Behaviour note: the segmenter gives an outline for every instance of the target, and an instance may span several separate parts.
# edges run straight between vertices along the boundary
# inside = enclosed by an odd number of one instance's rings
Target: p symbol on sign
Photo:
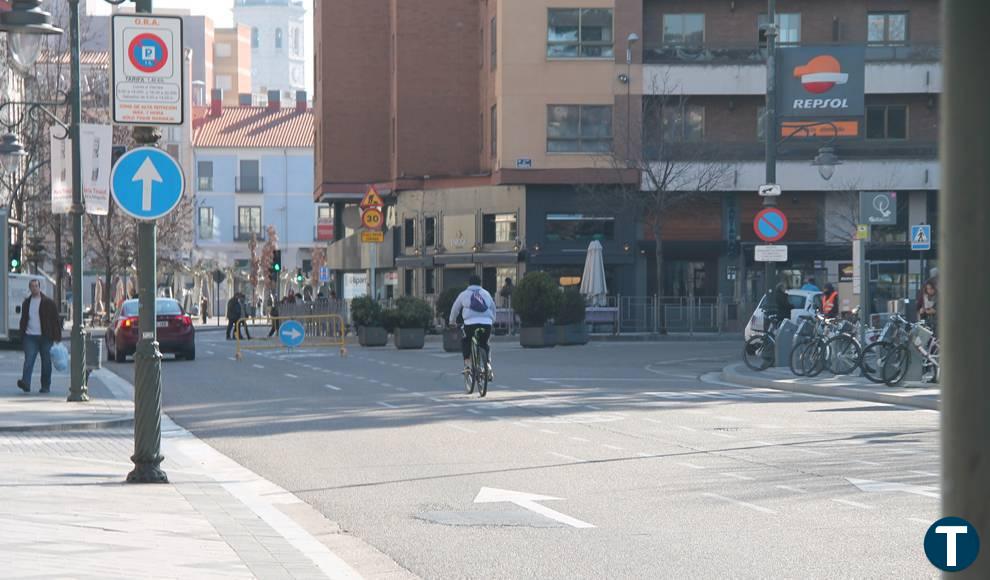
[[[156,51],[154,46],[142,46],[142,60],[151,61],[156,60]]]

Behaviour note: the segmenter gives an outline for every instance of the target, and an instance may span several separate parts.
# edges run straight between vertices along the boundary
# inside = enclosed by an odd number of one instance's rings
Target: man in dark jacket
[[[22,339],[25,357],[23,366],[22,379],[17,381],[17,386],[25,392],[30,392],[30,384],[35,362],[40,353],[42,363],[40,393],[50,393],[52,368],[51,357],[51,349],[54,343],[61,341],[61,323],[57,306],[53,300],[42,293],[39,280],[35,279],[29,282],[30,296],[22,302],[20,322],[19,326]]]
[[[232,331],[235,327],[242,314],[239,296],[236,294],[228,300],[226,307],[226,317],[228,321],[226,332],[226,340],[232,340]]]

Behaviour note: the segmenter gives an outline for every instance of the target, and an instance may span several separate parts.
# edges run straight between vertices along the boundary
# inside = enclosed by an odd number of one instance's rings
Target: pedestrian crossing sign
[[[911,226],[911,238],[910,242],[912,251],[927,251],[931,249],[931,225],[915,225]]]

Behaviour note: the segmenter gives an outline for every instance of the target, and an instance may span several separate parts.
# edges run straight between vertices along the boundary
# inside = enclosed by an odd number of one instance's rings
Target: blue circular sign
[[[283,345],[290,348],[297,347],[303,343],[305,336],[305,331],[303,325],[299,322],[295,320],[289,320],[281,323],[279,330],[279,338]]]
[[[945,517],[933,523],[928,530],[924,539],[924,549],[927,557],[932,564],[943,571],[953,572],[964,570],[974,563],[979,553],[980,543],[977,531],[967,520],[956,517]]]
[[[761,210],[754,219],[754,230],[757,236],[762,240],[770,243],[778,241],[784,237],[787,232],[788,226],[788,221],[786,215],[780,210],[773,207]]]
[[[161,37],[151,33],[143,33],[134,37],[128,46],[128,58],[133,66],[144,73],[155,73],[164,67],[168,60],[168,49]]]
[[[150,147],[142,147],[130,151],[119,159],[111,174],[111,194],[121,210],[133,217],[143,220],[153,220],[161,218],[171,212],[181,200],[184,189],[184,178],[181,168],[177,162],[164,151]]]

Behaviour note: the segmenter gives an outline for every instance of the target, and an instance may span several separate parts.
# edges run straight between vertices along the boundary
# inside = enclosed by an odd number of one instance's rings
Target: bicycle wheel
[[[805,339],[803,341],[794,343],[790,356],[789,362],[789,366],[792,373],[797,376],[804,376],[803,363],[804,353],[811,343]]]
[[[846,375],[852,373],[860,364],[860,359],[862,354],[860,346],[851,336],[842,334],[829,339],[825,344],[826,352],[826,368],[832,373],[836,375]]]
[[[804,376],[809,377],[816,377],[824,370],[826,362],[826,352],[824,340],[820,338],[817,338],[809,343],[801,360]]]
[[[464,380],[465,390],[467,394],[472,394],[474,390],[475,378],[474,380],[475,366],[475,348],[472,344],[470,363],[470,366],[464,370]]]
[[[861,359],[861,368],[864,376],[869,380],[875,383],[883,384],[883,369],[886,359],[895,347],[892,343],[884,341],[879,341],[867,346],[863,351]]]
[[[904,378],[908,367],[909,359],[909,353],[907,347],[903,345],[898,345],[887,356],[882,369],[883,378],[885,383],[890,386],[897,384]]]
[[[479,397],[486,397],[489,380],[486,363],[481,361],[487,361],[487,353],[480,347],[477,349],[479,354],[478,360],[479,364],[477,365],[478,385],[478,389]],[[484,357],[480,356],[482,354],[486,355]]]
[[[774,343],[772,338],[765,334],[751,337],[744,345],[743,360],[747,367],[755,371],[763,371],[770,367],[774,361]]]

